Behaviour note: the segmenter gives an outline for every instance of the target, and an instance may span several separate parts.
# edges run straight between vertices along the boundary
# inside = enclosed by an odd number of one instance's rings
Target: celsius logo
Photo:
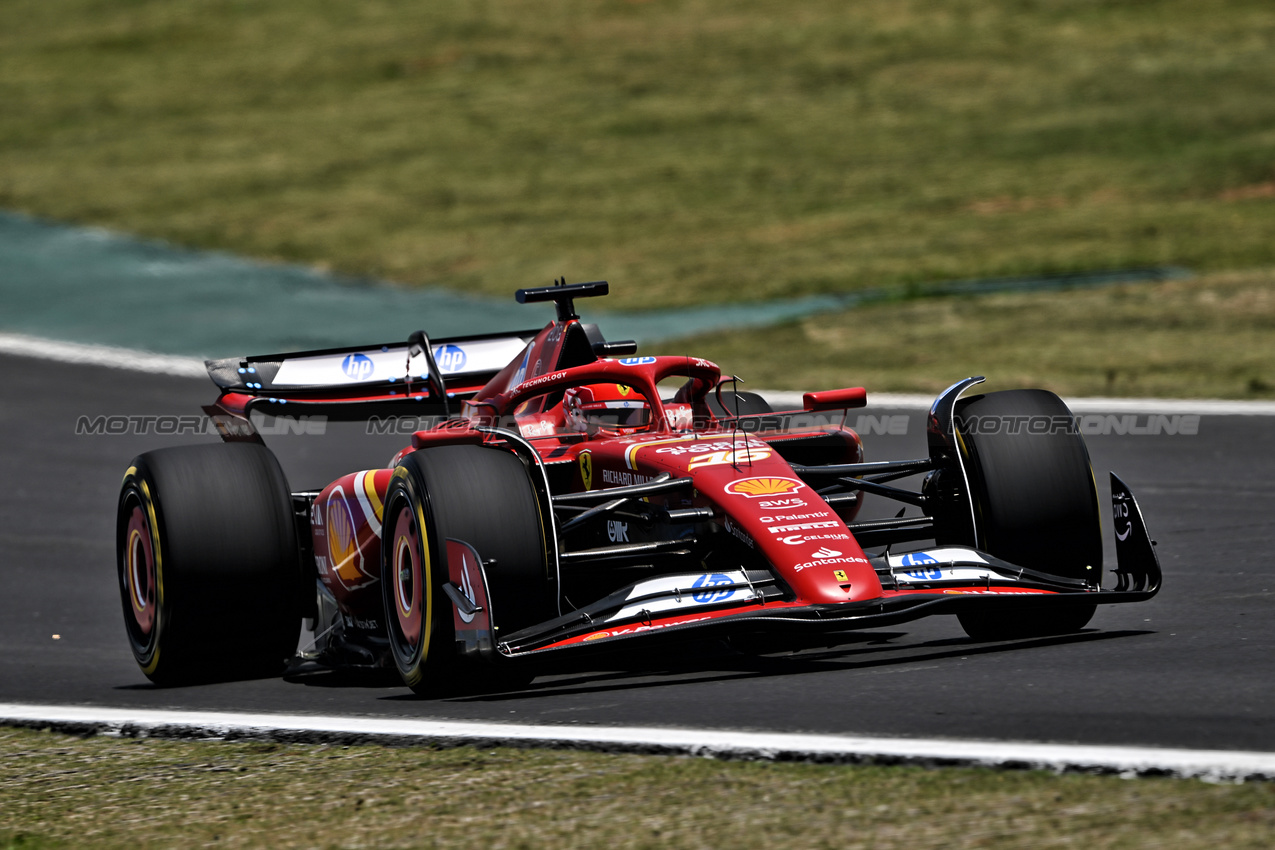
[[[822,559],[835,558],[842,555],[841,551],[833,550],[826,547],[822,547],[811,554],[812,558]]]
[[[356,353],[345,356],[340,367],[348,377],[356,381],[363,381],[370,377],[374,369],[374,362],[364,354]]]
[[[805,543],[825,539],[845,540],[850,538],[848,534],[840,533],[832,533],[830,534],[821,534],[807,535],[799,534],[789,535],[778,538],[783,543],[789,545],[801,545]]]
[[[463,369],[467,360],[467,356],[462,348],[453,344],[445,344],[435,348],[433,352],[435,360],[441,372],[446,373],[453,373]]]
[[[693,584],[693,588],[700,589],[707,589],[700,592],[693,593],[692,598],[699,603],[719,602],[730,598],[735,593],[733,589],[712,590],[711,589],[735,584],[733,579],[723,574],[704,574],[697,578]]]

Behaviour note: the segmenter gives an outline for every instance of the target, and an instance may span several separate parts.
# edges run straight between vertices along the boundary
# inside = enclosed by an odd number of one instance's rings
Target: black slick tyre
[[[275,457],[261,445],[232,443],[166,448],[135,457],[124,476],[117,511],[117,570],[126,629],[133,654],[146,677],[163,686],[277,675],[294,655],[300,630],[300,559],[288,483]]]
[[[382,584],[388,637],[395,663],[405,683],[417,693],[428,696],[531,681],[503,665],[463,665],[456,654],[452,604],[441,589],[448,576],[445,539],[452,538],[472,544],[484,561],[493,623],[506,634],[556,615],[556,604],[549,576],[547,538],[539,504],[524,463],[510,451],[485,446],[461,445],[424,448],[405,457],[396,468],[387,493],[382,556]]]
[[[1016,390],[985,394],[957,402],[957,433],[974,509],[975,540],[965,541],[990,554],[1019,565],[1060,576],[1098,582],[1101,576],[1102,546],[1099,503],[1087,448],[1064,401],[1045,390]],[[960,614],[959,621],[969,637],[986,640],[1052,635],[1077,631],[1087,624],[1097,607],[1090,602],[1061,606],[1012,606]]]

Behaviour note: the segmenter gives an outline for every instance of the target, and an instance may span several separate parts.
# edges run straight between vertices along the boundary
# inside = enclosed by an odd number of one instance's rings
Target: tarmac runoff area
[[[1147,776],[1193,778],[1212,783],[1275,780],[1275,753],[982,741],[869,737],[641,727],[568,727],[381,718],[182,711],[134,710],[71,706],[0,704],[0,723],[15,727],[45,729],[80,735],[99,734],[120,737],[221,740],[344,745],[526,747],[701,757],[723,759],[852,764],[977,767],[1113,775],[1129,778]]]
[[[855,735],[764,732],[620,725],[529,725],[385,717],[233,712],[0,703],[0,725],[114,736],[410,746],[513,746],[692,756],[728,759],[857,764],[901,764],[931,767],[964,766],[1105,774],[1127,777],[1166,776],[1221,782],[1275,781],[1275,753],[1246,750],[1208,750],[1165,747],[971,740],[959,738],[875,737]],[[15,334],[0,334],[0,352],[52,361],[114,365],[139,373],[203,376],[203,363],[193,358],[162,355],[97,345],[63,343]],[[1223,416],[1275,415],[1275,403],[1208,400],[1070,399],[1075,413],[1204,414]],[[876,408],[926,409],[932,401],[929,397],[875,394],[870,399]],[[768,393],[776,407],[800,407],[800,393]]]

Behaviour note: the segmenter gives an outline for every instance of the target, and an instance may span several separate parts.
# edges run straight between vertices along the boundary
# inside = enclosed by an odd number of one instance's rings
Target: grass
[[[126,0],[8,0],[0,6],[0,206],[207,247],[396,280],[507,296],[514,286],[606,277],[617,284],[612,306],[628,308],[770,298],[935,280],[1178,263],[1204,272],[1275,266],[1275,7],[1267,0],[805,0],[798,4],[771,0],[309,0]]]
[[[0,850],[72,847],[473,847],[770,848],[1019,848],[1266,848],[1275,825],[1275,785],[1220,786],[1181,780],[1072,776],[966,769],[885,768],[724,762],[697,759],[555,751],[354,747],[78,738],[46,732],[0,729]]]
[[[1136,396],[1191,398],[1275,399],[1275,267],[1244,272],[1216,273],[1192,279],[1063,292],[907,300],[871,305],[842,313],[817,316],[761,332],[717,333],[650,347],[664,353],[694,352],[745,378],[751,387],[806,390],[863,385],[872,391],[935,393],[964,376],[986,375],[988,390],[1040,385],[1066,396]]]

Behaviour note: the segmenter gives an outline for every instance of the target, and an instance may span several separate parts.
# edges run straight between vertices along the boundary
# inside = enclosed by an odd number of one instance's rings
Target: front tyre
[[[119,497],[117,517],[117,569],[124,617],[131,650],[144,675],[159,685],[176,685],[279,674],[296,649],[301,619],[298,597],[300,562],[288,485],[275,457],[262,446],[247,444],[214,444],[163,449],[137,456],[126,472]]]
[[[386,536],[382,548],[382,581],[385,617],[392,655],[405,683],[418,694],[430,695],[524,683],[531,680],[511,665],[463,665],[456,652],[452,606],[441,588],[447,580],[446,538],[454,538],[471,544],[485,560],[492,620],[505,634],[550,618],[558,613],[548,574],[547,538],[537,498],[524,463],[510,451],[486,446],[462,445],[421,449],[405,457],[395,470],[386,495]]]
[[[1101,578],[1102,550],[1099,503],[1087,448],[1075,427],[1072,413],[1058,396],[1045,390],[1031,389],[991,393],[958,401],[956,408],[957,437],[974,509],[975,540],[965,542],[1009,562],[1061,576],[1097,583]],[[1060,606],[1019,607],[959,614],[960,623],[970,638],[990,640],[1062,634],[1083,629],[1097,609],[1092,602]]]
[[[423,694],[446,677],[446,668],[454,664],[451,658],[453,634],[445,618],[448,613],[442,592],[445,547],[435,546],[434,523],[422,475],[410,456],[396,468],[387,492],[385,536],[382,548],[382,583],[388,638],[395,663],[406,685]]]

